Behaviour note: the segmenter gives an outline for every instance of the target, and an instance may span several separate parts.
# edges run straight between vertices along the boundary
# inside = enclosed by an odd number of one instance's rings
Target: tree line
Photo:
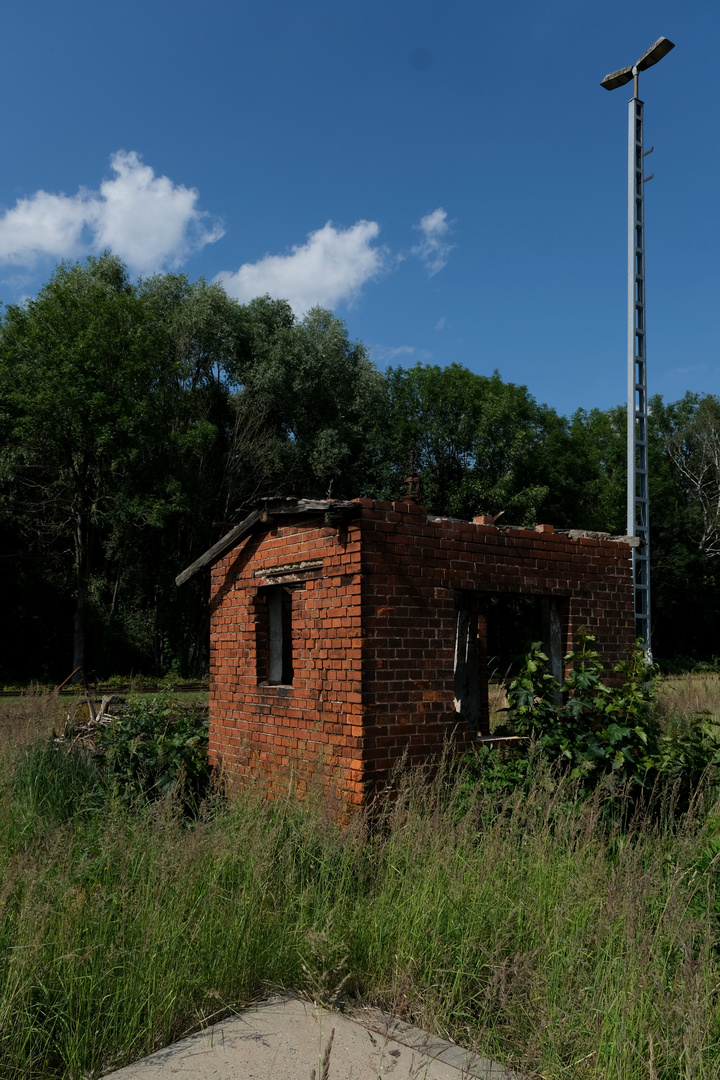
[[[361,343],[350,341],[343,322],[320,308],[297,320],[286,302],[263,297],[241,306],[219,286],[169,273],[133,283],[120,260],[108,253],[81,263],[60,265],[34,299],[4,309],[0,323],[0,682],[62,678],[78,665],[100,677],[119,672],[199,674],[206,670],[208,642],[207,582],[202,576],[177,590],[173,578],[243,516],[257,498],[278,494],[313,497],[398,496],[404,489],[410,451],[421,474],[423,502],[435,513],[461,517],[504,511],[503,522],[625,532],[625,408],[579,410],[569,418],[536,401],[526,388],[456,365],[377,369]],[[688,394],[675,404],[652,398],[649,435],[654,644],[657,655],[677,662],[709,660],[719,652],[717,582],[720,548],[720,399]]]

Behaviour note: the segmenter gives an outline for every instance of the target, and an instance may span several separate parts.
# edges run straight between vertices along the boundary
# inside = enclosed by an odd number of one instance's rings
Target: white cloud
[[[142,273],[167,265],[176,268],[194,250],[220,239],[225,233],[220,224],[198,209],[198,191],[181,185],[175,185],[167,176],[156,177],[151,167],[143,164],[135,153],[117,152],[110,161],[117,178],[104,181],[100,187],[101,200],[96,221],[95,246],[101,250],[108,247]]]
[[[373,360],[378,363],[390,364],[399,358],[406,357],[413,357],[415,362],[428,361],[432,359],[433,354],[427,350],[419,349],[414,346],[404,345],[397,346],[373,345],[370,350]]]
[[[22,265],[33,264],[39,256],[65,257],[76,253],[79,249],[82,230],[89,215],[93,214],[93,208],[85,192],[81,190],[77,196],[53,195],[41,190],[29,198],[18,200],[15,207],[5,212],[0,219],[0,258],[4,262]]]
[[[73,258],[110,248],[138,273],[146,274],[165,268],[175,268],[193,251],[223,236],[223,228],[198,207],[198,191],[174,183],[166,176],[157,177],[135,152],[118,151],[110,159],[115,177],[102,182],[98,192],[82,187],[76,195],[52,194],[41,190],[27,198],[19,199],[13,208],[0,215],[0,262],[31,266],[40,258]]]
[[[400,356],[407,356],[415,353],[415,347],[406,345],[396,346],[398,347],[382,346],[372,346],[372,355],[380,362],[388,363]]]
[[[445,326],[446,320],[444,316],[438,320],[435,326],[435,330],[442,330]]]
[[[422,260],[430,276],[436,274],[446,265],[450,251],[456,246],[448,242],[447,238],[450,228],[447,218],[447,213],[441,206],[424,216],[414,228],[418,229],[423,235],[419,244],[412,248],[412,253]]]
[[[678,367],[667,370],[666,375],[671,376],[684,376],[692,374],[699,374],[707,372],[707,364],[695,364],[690,366]]]
[[[353,301],[365,283],[379,275],[386,266],[386,253],[383,248],[371,246],[381,230],[376,222],[360,220],[346,230],[335,228],[331,222],[309,234],[305,244],[294,246],[288,255],[267,255],[255,263],[244,263],[237,272],[223,271],[214,279],[223,283],[228,294],[244,302],[265,294],[287,300],[296,314],[300,316],[316,305],[333,309],[340,301]]]

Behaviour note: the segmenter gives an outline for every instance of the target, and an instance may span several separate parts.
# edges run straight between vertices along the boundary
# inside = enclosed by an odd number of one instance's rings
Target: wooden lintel
[[[306,560],[257,569],[253,573],[254,578],[271,578],[278,576],[294,574],[294,575],[311,574],[321,570],[323,566],[323,559]]]

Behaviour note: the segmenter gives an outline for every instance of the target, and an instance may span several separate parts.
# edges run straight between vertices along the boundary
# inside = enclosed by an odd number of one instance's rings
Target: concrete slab
[[[471,1080],[521,1080],[517,1075],[499,1065],[375,1010],[358,1010],[340,1015],[300,999],[277,998],[262,1002],[127,1067],[109,1074],[105,1080],[169,1080],[173,1078],[200,1080],[384,1080]]]

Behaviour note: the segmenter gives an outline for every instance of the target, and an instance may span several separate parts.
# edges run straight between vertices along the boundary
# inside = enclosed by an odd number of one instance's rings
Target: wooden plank
[[[180,586],[194,576],[198,571],[211,564],[223,555],[260,520],[260,511],[253,511],[246,518],[227,533],[216,543],[180,574],[175,579],[176,586]]]
[[[360,508],[356,502],[336,500],[309,500],[303,499],[288,505],[281,505],[273,504],[272,500],[268,500],[267,510],[270,515],[288,515],[293,514],[297,515],[307,512],[359,512]]]

